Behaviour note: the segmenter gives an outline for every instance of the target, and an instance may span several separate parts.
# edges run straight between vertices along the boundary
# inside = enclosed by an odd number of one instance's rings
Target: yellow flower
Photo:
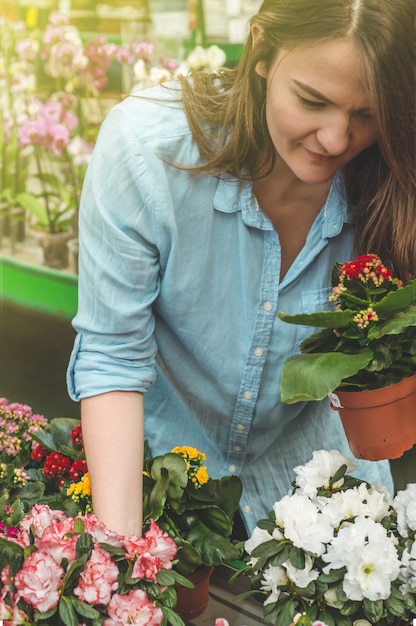
[[[195,475],[195,479],[197,480],[199,486],[200,486],[208,482],[209,478],[206,466],[201,466],[197,471]]]
[[[81,498],[91,496],[91,488],[89,476],[88,472],[84,474],[79,482],[71,484],[67,490],[67,495],[72,496],[75,501],[77,501]]]
[[[187,460],[191,462],[197,462],[199,463],[206,459],[206,455],[204,453],[193,447],[187,446],[182,446],[180,447],[178,446],[172,449],[172,453],[176,453],[181,455]]]

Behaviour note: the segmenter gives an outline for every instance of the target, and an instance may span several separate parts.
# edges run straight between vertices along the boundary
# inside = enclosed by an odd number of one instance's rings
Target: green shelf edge
[[[68,319],[72,319],[76,313],[77,301],[78,280],[77,276],[58,270],[25,263],[4,255],[0,255],[0,299],[34,310]]]

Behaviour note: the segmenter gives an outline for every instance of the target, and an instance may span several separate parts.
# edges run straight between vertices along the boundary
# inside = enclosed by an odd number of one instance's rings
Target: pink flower
[[[17,542],[25,547],[29,545],[29,536],[31,529],[33,529],[35,537],[41,537],[44,531],[51,523],[65,518],[64,513],[59,510],[52,510],[47,505],[39,504],[35,504],[32,508],[29,514],[23,518],[20,524]]]
[[[38,550],[43,550],[53,557],[58,565],[65,557],[71,564],[76,558],[76,545],[79,535],[74,535],[74,522],[73,518],[65,518],[61,521],[53,521],[43,532],[41,537],[35,539],[35,544]]]
[[[162,568],[162,564],[159,558],[147,553],[138,556],[137,560],[135,561],[131,575],[133,579],[139,579],[146,578],[152,580],[156,583],[156,575]]]
[[[177,551],[177,546],[173,539],[165,532],[152,520],[149,530],[145,533],[143,537],[132,536],[124,538],[123,545],[126,550],[126,557],[131,559],[138,557],[133,572],[135,572],[134,577],[144,576],[143,572],[152,570],[156,573],[161,569],[171,569],[173,560]],[[143,574],[138,574],[139,570]],[[152,580],[155,577],[151,576]]]
[[[103,549],[99,546],[95,546],[87,563],[79,578],[78,585],[74,590],[74,594],[82,601],[92,604],[101,604],[105,605],[109,603],[113,592],[118,588],[118,567],[111,559],[110,555]]]
[[[21,570],[15,575],[14,582],[17,592],[17,596],[21,598],[26,602],[34,607],[38,611],[42,613],[46,612],[55,607],[59,601],[59,591],[64,573],[63,569],[50,555],[46,554],[41,551],[38,551],[31,554],[24,562]]]
[[[85,532],[91,535],[95,543],[106,543],[115,547],[121,547],[122,543],[121,536],[107,528],[103,523],[99,521],[93,513],[82,516],[83,523],[84,521]]]
[[[150,554],[159,558],[164,569],[172,569],[172,561],[175,557],[178,549],[175,541],[154,522],[154,520],[151,520],[151,524],[149,529],[145,534],[145,538],[152,541],[149,549]]]
[[[161,609],[150,602],[145,592],[135,588],[126,595],[115,594],[108,605],[108,617],[104,622],[103,626],[122,626],[126,624],[131,624],[137,626],[159,626],[163,620],[163,614]]]
[[[217,618],[215,622],[215,626],[229,626],[229,622],[226,619],[222,618]]]

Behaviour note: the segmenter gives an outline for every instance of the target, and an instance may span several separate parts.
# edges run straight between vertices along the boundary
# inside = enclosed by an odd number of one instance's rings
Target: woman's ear
[[[255,69],[256,73],[261,77],[265,79],[267,78],[267,74],[266,65],[264,61],[260,61],[256,64]]]
[[[259,42],[263,36],[264,31],[262,27],[254,23],[250,27],[251,33],[253,49]],[[255,70],[258,75],[263,78],[267,78],[267,70],[266,65],[264,61],[259,61],[256,65]]]

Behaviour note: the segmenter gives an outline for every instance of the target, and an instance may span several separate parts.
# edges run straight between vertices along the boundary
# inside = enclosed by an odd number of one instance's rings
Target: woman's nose
[[[328,117],[317,131],[316,135],[319,142],[327,154],[333,156],[339,156],[347,151],[351,138],[350,122],[349,117],[339,114]]]

